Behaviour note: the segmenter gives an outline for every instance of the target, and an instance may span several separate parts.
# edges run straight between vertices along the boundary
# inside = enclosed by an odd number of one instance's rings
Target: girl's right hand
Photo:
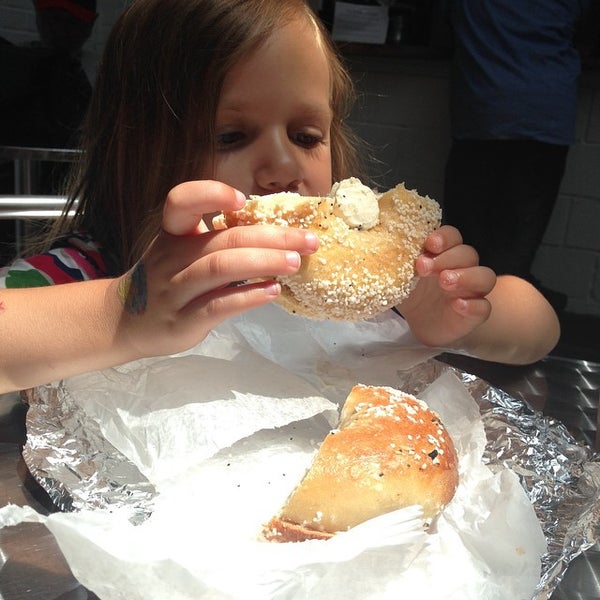
[[[275,299],[281,292],[280,285],[273,280],[275,276],[293,274],[299,269],[301,255],[313,253],[318,248],[318,240],[314,234],[296,228],[260,225],[240,227],[210,232],[201,218],[206,214],[226,210],[236,210],[243,206],[246,197],[227,185],[213,181],[193,181],[178,185],[170,191],[164,204],[162,228],[141,259],[130,271],[115,281],[114,292],[119,299],[122,311],[118,334],[135,357],[174,353],[185,350],[200,342],[221,321]]]

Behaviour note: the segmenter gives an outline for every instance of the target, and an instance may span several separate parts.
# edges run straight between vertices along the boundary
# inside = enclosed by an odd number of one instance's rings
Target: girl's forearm
[[[0,392],[16,390],[54,381],[87,371],[105,368],[139,358],[119,333],[119,323],[122,310],[116,290],[116,280],[103,279],[83,282],[38,288],[0,290]]]

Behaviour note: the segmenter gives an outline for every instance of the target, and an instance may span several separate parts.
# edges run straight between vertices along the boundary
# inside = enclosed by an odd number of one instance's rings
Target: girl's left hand
[[[491,311],[491,304],[486,297],[494,288],[496,281],[496,275],[491,269],[479,265],[478,255],[474,248],[463,244],[461,234],[455,227],[444,225],[430,234],[424,243],[424,252],[416,259],[415,272],[419,279],[412,293],[398,308],[407,321],[413,334],[422,343],[428,346],[446,348],[460,348],[460,341],[489,318]]]

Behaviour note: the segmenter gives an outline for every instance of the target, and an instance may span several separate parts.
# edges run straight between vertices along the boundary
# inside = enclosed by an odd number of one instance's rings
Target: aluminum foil
[[[23,457],[32,475],[49,495],[52,501],[58,509],[66,512],[87,509],[111,510],[115,508],[130,509],[130,521],[135,524],[143,522],[151,513],[155,491],[154,487],[139,471],[137,467],[117,450],[104,438],[96,421],[88,417],[80,407],[59,394],[57,386],[47,385],[29,392],[26,401],[29,405],[27,416],[27,442],[23,449]]]
[[[479,406],[488,440],[484,459],[491,469],[508,467],[515,472],[534,507],[547,541],[547,552],[542,558],[542,574],[532,600],[549,599],[572,560],[600,540],[600,456],[589,447],[578,443],[561,423],[532,409],[525,403],[473,375],[456,369],[436,360],[431,360],[400,374],[400,387],[416,395],[446,371],[451,370],[460,378]],[[96,422],[89,418],[79,406],[65,401],[66,394],[58,401],[58,387],[46,386],[38,389],[26,399],[30,405],[27,418],[28,441],[23,451],[24,459],[33,476],[47,492],[59,510],[128,508],[131,512],[130,520],[135,523],[143,522],[152,512],[155,490],[134,465],[104,439]]]

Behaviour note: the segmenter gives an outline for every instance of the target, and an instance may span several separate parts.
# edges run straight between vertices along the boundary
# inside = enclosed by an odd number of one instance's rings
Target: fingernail
[[[451,286],[455,285],[458,281],[458,274],[452,271],[446,271],[444,274],[444,281],[446,285]]]
[[[439,253],[443,246],[443,239],[438,233],[432,232],[434,233],[430,234],[428,242],[429,242],[428,247],[431,251]]]
[[[317,249],[319,245],[319,240],[317,236],[312,232],[307,232],[305,235],[305,242],[308,250],[309,250],[313,251]]]
[[[274,281],[271,281],[264,289],[265,293],[267,296],[271,296],[275,297],[280,295],[281,290],[281,286],[278,282]]]
[[[235,190],[236,205],[240,208],[244,205],[246,201],[246,197],[241,191],[237,190]]]
[[[300,265],[301,259],[299,253],[294,251],[290,251],[286,252],[286,261],[289,266],[294,268],[297,269]]]
[[[422,256],[421,258],[420,256],[421,267],[424,272],[423,274],[425,275],[433,271],[434,266],[434,262],[432,258]]]

